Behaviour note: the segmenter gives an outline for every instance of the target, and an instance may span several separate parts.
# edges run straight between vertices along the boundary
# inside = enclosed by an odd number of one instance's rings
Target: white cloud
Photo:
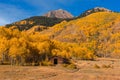
[[[6,24],[7,23],[8,23],[10,22],[4,19],[5,18],[0,18],[0,26],[2,26]]]
[[[0,25],[4,25],[10,23],[24,18],[24,17],[28,15],[28,13],[22,9],[19,8],[13,5],[5,4],[0,3]]]

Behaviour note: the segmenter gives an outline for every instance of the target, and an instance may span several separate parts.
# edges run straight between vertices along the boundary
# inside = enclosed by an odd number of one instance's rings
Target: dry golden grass
[[[66,69],[61,66],[49,67],[33,66],[16,66],[4,65],[0,65],[0,80],[120,80],[120,60],[118,59],[98,59],[95,61],[76,61],[76,63],[75,63],[79,69],[80,70],[70,70]],[[103,65],[110,65],[113,67],[103,67]],[[96,68],[93,66],[97,65],[101,68]]]

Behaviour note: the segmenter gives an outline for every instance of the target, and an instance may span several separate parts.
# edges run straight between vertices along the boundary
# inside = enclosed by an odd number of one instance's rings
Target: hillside
[[[94,44],[95,46],[93,48],[95,47],[96,54],[98,54],[100,56],[109,56],[114,53],[117,55],[120,54],[119,48],[120,48],[119,42],[120,42],[120,24],[120,15],[119,13],[103,12],[97,12],[99,13],[94,13],[86,17],[75,20],[68,22],[65,21],[58,24],[49,29],[42,32],[41,33],[41,34],[45,34],[49,36],[52,39],[64,42],[77,43],[82,44],[87,47],[87,44]]]
[[[5,64],[7,61],[7,64],[18,65],[51,65],[51,62],[49,61],[50,57],[55,56],[60,56],[64,58],[71,59],[91,60],[93,60],[97,57],[103,57],[120,58],[120,15],[119,13],[109,12],[98,12],[89,15],[85,17],[69,21],[65,21],[65,20],[53,26],[48,28],[44,28],[44,26],[40,26],[40,25],[32,27],[30,30],[24,31],[20,31],[14,27],[7,28],[5,27],[0,27],[0,64]]]
[[[50,30],[46,30],[40,33],[49,34],[51,37],[52,35],[55,39],[62,40],[63,42],[68,39],[69,41],[73,41],[71,40],[72,38],[74,41],[74,38],[80,37],[84,38],[83,37],[87,38],[91,36],[93,36],[97,33],[95,32],[100,33],[101,30],[104,29],[104,30],[107,29],[111,28],[115,31],[117,30],[118,32],[119,25],[115,27],[114,26],[118,24],[119,24],[119,19],[120,15],[119,13],[103,12],[97,12],[99,13],[94,13],[86,17],[74,20],[67,22],[68,21],[64,21],[59,24],[57,24],[49,29]],[[70,36],[70,37],[68,36],[69,34]],[[98,31],[99,29],[100,31]],[[71,39],[70,38],[71,36]]]

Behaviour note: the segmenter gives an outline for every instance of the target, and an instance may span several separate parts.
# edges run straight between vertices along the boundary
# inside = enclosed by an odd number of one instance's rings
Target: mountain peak
[[[54,18],[60,18],[64,19],[69,18],[73,18],[73,15],[65,10],[61,9],[57,9],[59,10],[54,10],[49,12],[42,16],[44,16]]]
[[[114,12],[106,8],[102,7],[96,7],[91,9],[90,9],[81,14],[80,17],[83,17],[93,13],[100,12]]]
[[[102,12],[112,12],[112,11],[106,8],[102,7],[96,7],[91,10],[96,10],[96,11],[100,12],[104,11]]]

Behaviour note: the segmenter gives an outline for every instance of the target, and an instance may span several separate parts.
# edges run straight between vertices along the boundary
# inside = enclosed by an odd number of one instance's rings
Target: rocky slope
[[[57,24],[49,29],[45,30],[40,33],[43,35],[48,35],[51,39],[56,40],[61,42],[70,43],[76,43],[82,46],[83,47],[90,49],[91,51],[93,50],[97,56],[107,57],[116,56],[114,57],[118,58],[120,57],[119,53],[120,55],[120,15],[119,13],[103,12],[96,12],[98,13],[94,13],[82,18],[81,18],[67,22],[66,21],[62,22],[59,24]],[[84,51],[86,51],[85,49]]]
[[[100,37],[105,35],[103,34],[108,34],[107,36],[110,36],[109,33],[110,30],[110,34],[112,34],[116,33],[120,31],[120,15],[119,13],[103,12],[97,12],[99,13],[95,13],[83,18],[78,19],[74,20],[68,22],[64,21],[59,24],[57,24],[49,29],[42,32],[41,33],[47,34],[54,39],[65,42],[79,42],[83,41],[83,42],[87,40],[87,38],[96,39],[95,37]],[[108,33],[107,32],[108,30]]]
[[[45,14],[44,16],[54,18],[60,18],[64,19],[69,18],[73,18],[73,15],[66,11],[61,9],[57,10],[51,11]]]
[[[96,7],[94,8],[93,8],[82,13],[79,17],[83,17],[89,15],[93,13],[100,12],[114,12],[110,10],[102,7]]]

